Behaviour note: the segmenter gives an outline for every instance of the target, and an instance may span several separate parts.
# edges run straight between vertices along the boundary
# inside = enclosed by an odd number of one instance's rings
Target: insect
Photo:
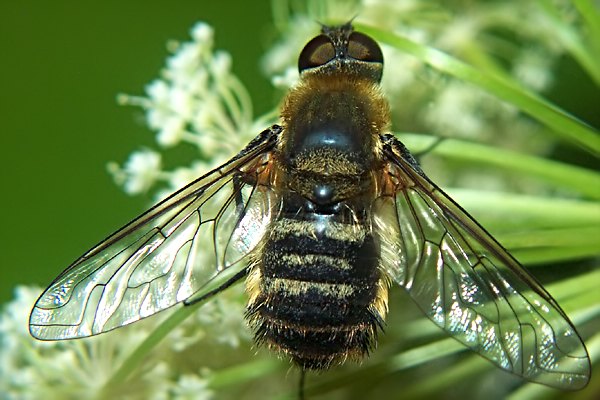
[[[580,389],[588,383],[591,365],[584,344],[563,310],[544,288],[464,210],[430,180],[404,145],[390,133],[389,106],[378,87],[383,71],[383,54],[374,39],[353,29],[350,23],[326,28],[306,45],[299,56],[300,83],[288,93],[281,108],[281,124],[266,129],[229,161],[181,189],[91,249],[59,275],[37,301],[30,316],[30,334],[42,340],[59,340],[97,335],[134,322],[179,303],[188,305],[209,298],[244,278],[248,299],[246,318],[258,342],[291,359],[302,371],[323,370],[349,359],[363,359],[373,347],[388,312],[388,291],[392,285],[402,286],[435,325],[500,368],[532,381],[563,389]]]

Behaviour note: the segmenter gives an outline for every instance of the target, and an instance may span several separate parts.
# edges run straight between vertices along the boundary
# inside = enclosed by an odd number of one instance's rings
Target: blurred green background
[[[172,3],[152,1],[121,1],[112,0],[85,4],[71,1],[25,2],[4,1],[0,3],[0,46],[2,53],[0,64],[1,161],[2,189],[0,209],[2,210],[0,304],[12,299],[14,286],[18,284],[34,284],[45,286],[68,265],[93,245],[147,208],[149,198],[128,197],[113,182],[106,170],[107,161],[117,161],[120,165],[134,149],[153,144],[153,134],[145,127],[142,109],[117,105],[116,97],[118,93],[143,94],[145,85],[157,78],[167,56],[166,43],[171,40],[189,41],[189,30],[199,19],[208,22],[216,29],[216,48],[230,52],[233,59],[233,70],[247,87],[255,102],[255,112],[260,113],[270,109],[276,100],[269,83],[259,71],[258,62],[269,33],[270,2],[266,0],[247,2],[233,1],[205,2],[182,0]]]

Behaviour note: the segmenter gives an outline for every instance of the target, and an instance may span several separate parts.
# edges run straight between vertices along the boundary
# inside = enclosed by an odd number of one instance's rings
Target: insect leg
[[[383,134],[385,135],[380,135],[384,148],[386,148],[393,153],[395,153],[400,156],[408,163],[421,175],[425,177],[426,176],[419,164],[417,160],[410,152],[401,141],[391,134]]]
[[[261,143],[269,142],[273,144],[278,140],[279,136],[283,130],[282,126],[277,125],[273,125],[266,129],[248,143],[233,159],[237,159],[247,154],[257,147]]]
[[[241,176],[237,174],[233,176],[233,182],[234,192],[236,207],[236,213],[238,220],[241,219],[242,215],[244,211],[245,205],[243,200],[242,191],[241,191],[243,184]]]
[[[424,149],[418,152],[419,153],[414,153],[413,156],[417,161],[420,161],[421,157],[425,156],[426,155],[432,151],[441,143],[448,138],[444,137],[437,136],[434,141]]]
[[[298,393],[298,399],[301,400],[305,400],[305,396],[304,391],[305,386],[306,370],[303,368],[301,368],[300,375]]]
[[[236,283],[240,280],[245,277],[248,271],[248,268],[245,268],[238,272],[222,284],[216,288],[211,290],[198,298],[194,298],[188,301],[184,301],[184,306],[190,306],[204,301],[208,299],[231,286]]]

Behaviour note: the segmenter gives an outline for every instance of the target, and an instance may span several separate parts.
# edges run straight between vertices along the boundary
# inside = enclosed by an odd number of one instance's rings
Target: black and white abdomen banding
[[[291,216],[284,216],[274,222],[269,237],[265,242],[259,258],[250,273],[247,284],[249,294],[248,317],[258,343],[263,343],[288,355],[299,366],[306,369],[325,369],[335,362],[342,362],[347,358],[359,358],[367,354],[374,343],[377,330],[381,325],[387,309],[387,285],[378,267],[379,253],[378,247],[365,227],[356,223],[335,222],[339,215],[325,215],[310,213],[301,213]]]

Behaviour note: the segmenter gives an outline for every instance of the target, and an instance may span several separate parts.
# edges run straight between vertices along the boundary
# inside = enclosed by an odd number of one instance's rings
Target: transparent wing
[[[387,237],[392,237],[390,231],[394,231],[399,240],[384,240],[384,267],[394,280],[406,289],[412,298],[432,321],[452,336],[501,368],[532,381],[563,389],[577,389],[586,385],[590,375],[590,360],[584,345],[565,313],[545,289],[495,240],[467,213],[425,176],[402,144],[395,140],[386,152],[390,161],[385,178],[391,195],[380,198],[379,208],[396,211],[395,223],[375,222]]]
[[[274,199],[273,194],[264,182],[269,171],[269,151],[273,145],[277,131],[267,130],[254,140],[236,157],[177,192],[106,239],[76,261],[57,277],[36,302],[30,316],[30,332],[36,338],[48,340],[65,339],[95,335],[142,319],[187,299],[222,272],[231,268],[244,269],[248,260],[243,260],[259,242],[269,221]]]

